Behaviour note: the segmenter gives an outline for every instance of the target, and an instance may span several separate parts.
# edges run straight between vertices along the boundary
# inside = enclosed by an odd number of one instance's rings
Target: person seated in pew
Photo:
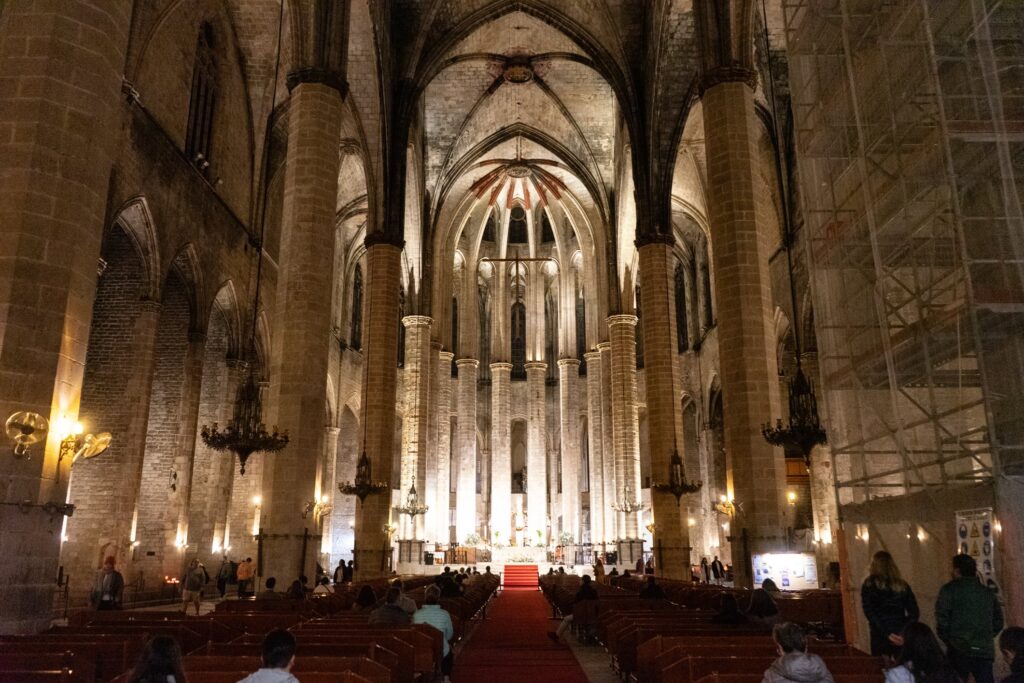
[[[900,635],[903,643],[897,661],[899,665],[885,670],[885,683],[960,683],[961,679],[956,672],[949,664],[935,633],[926,624],[919,622],[912,622],[905,627]]]
[[[790,622],[785,622],[776,625],[771,633],[780,655],[764,673],[762,683],[834,683],[834,680],[825,663],[818,655],[808,653],[805,635],[800,627]]]
[[[305,599],[306,595],[301,580],[296,579],[292,582],[285,595],[286,598],[300,600]]]
[[[1006,628],[1000,635],[998,645],[1010,668],[1010,675],[1002,680],[1001,683],[1024,683],[1024,628],[1012,626]]]
[[[435,579],[435,584],[440,586],[445,579],[451,578],[451,570],[450,566],[444,566],[442,573],[438,575]]]
[[[762,583],[761,588],[771,594],[776,595],[781,595],[781,591],[775,582],[770,578],[765,578]]]
[[[460,584],[456,580],[456,575],[452,573],[443,574],[438,586],[440,591],[441,597],[450,598],[461,597],[462,591]]]
[[[711,618],[711,623],[725,625],[733,625],[746,624],[749,620],[739,609],[738,601],[733,593],[722,593],[720,599],[720,605],[718,613]]]
[[[410,616],[417,611],[418,607],[416,601],[404,594],[404,585],[401,579],[396,579],[392,582],[391,586],[398,589],[400,596],[398,604]]]
[[[261,591],[257,596],[258,599],[275,599],[284,598],[283,594],[276,592],[276,577],[267,577],[265,584],[265,590]]]
[[[414,624],[427,624],[440,631],[443,636],[443,657],[441,667],[441,671],[444,677],[442,683],[452,683],[450,678],[453,668],[453,656],[450,642],[454,637],[454,630],[450,614],[439,605],[439,600],[441,596],[441,590],[436,586],[428,586],[424,594],[424,604],[413,616],[412,620]]]
[[[352,606],[352,611],[357,612],[370,612],[376,604],[377,600],[376,596],[371,586],[367,585],[363,585],[360,589],[355,602]]]
[[[319,583],[313,591],[313,595],[330,595],[334,593],[334,590],[330,583],[330,581],[325,575],[320,579]]]
[[[583,575],[581,579],[581,585],[573,600],[573,605],[586,601],[600,599],[589,575]],[[571,613],[564,617],[556,630],[547,634],[550,639],[557,644],[561,644],[561,639],[566,630],[568,630],[574,621],[574,615]]]
[[[401,600],[403,596],[400,588],[393,584],[387,591],[384,604],[371,612],[368,623],[372,625],[405,625],[411,623],[411,614],[404,609],[401,604]]]
[[[494,576],[491,571],[491,567],[488,565],[486,566],[485,567],[485,571],[483,575],[488,578],[490,578]]]
[[[151,639],[146,645],[135,666],[127,679],[127,683],[187,683],[183,667],[181,650],[176,640],[168,636],[158,636]]]
[[[262,667],[237,683],[299,683],[298,679],[290,673],[295,661],[296,641],[294,635],[284,629],[277,629],[268,633],[264,639],[262,650]]]
[[[770,628],[775,625],[778,620],[779,610],[772,596],[765,589],[756,589],[752,593],[746,614],[750,623],[762,626],[766,628]]]
[[[647,578],[647,583],[639,592],[639,597],[642,599],[664,599],[667,597],[661,586],[656,583],[655,576],[649,575]]]

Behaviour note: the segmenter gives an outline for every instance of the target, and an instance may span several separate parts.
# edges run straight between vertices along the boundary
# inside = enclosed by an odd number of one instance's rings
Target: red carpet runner
[[[453,679],[455,683],[587,683],[587,678],[568,647],[553,644],[545,634],[559,623],[549,619],[551,608],[538,590],[506,590],[487,608],[487,619],[480,624],[465,648],[455,660]]]

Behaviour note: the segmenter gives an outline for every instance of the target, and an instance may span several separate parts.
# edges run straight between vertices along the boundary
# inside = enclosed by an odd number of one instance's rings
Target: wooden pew
[[[31,636],[0,636],[0,653],[21,653],[26,654],[70,651],[81,660],[91,660],[97,681],[108,681],[123,672],[135,661],[145,642],[141,637],[131,637],[100,635],[58,635],[45,633]]]
[[[62,680],[86,683],[97,681],[93,658],[81,657],[70,651],[58,651],[47,653],[0,653],[0,680],[5,683],[32,679],[45,680]]]
[[[297,657],[291,671],[301,680],[305,680],[307,673],[339,673],[347,671],[353,672],[373,683],[391,683],[391,675],[387,668],[364,657]],[[260,657],[246,657],[189,655],[184,660],[184,668],[191,681],[193,672],[233,672],[241,678],[260,668],[261,664]]]

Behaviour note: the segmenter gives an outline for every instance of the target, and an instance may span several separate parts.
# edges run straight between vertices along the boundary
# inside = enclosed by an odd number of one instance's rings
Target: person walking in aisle
[[[903,644],[901,634],[908,625],[917,621],[920,614],[914,593],[901,575],[897,566],[890,553],[882,549],[874,554],[868,575],[861,588],[862,609],[869,623],[871,655],[893,659],[898,655]]]
[[[228,584],[236,581],[236,565],[225,554],[217,575],[217,586],[220,598],[223,599],[226,593]]]
[[[247,557],[244,562],[240,563],[237,569],[237,577],[238,585],[237,592],[239,598],[246,598],[253,597],[255,593],[255,566],[252,561],[252,557]]]
[[[946,644],[950,662],[965,681],[970,674],[976,683],[993,683],[994,638],[1004,626],[1002,610],[993,591],[981,584],[977,574],[976,562],[970,555],[960,554],[953,557],[953,578],[939,589],[935,610],[938,637]]]
[[[701,569],[701,579],[704,584],[710,584],[710,567],[707,556],[702,557],[700,565]]]
[[[194,604],[197,617],[199,616],[203,589],[209,581],[209,576],[205,566],[195,557],[190,563],[180,582],[182,593],[183,608],[182,613],[187,614],[189,604]]]

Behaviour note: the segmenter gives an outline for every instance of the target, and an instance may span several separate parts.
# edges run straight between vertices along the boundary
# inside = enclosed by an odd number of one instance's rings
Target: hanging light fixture
[[[611,504],[611,508],[616,511],[628,514],[641,511],[646,507],[641,500],[637,500],[630,485],[626,484],[623,488],[621,498]]]
[[[786,255],[792,311],[794,323],[792,327],[794,340],[795,374],[789,384],[789,414],[787,424],[779,417],[773,427],[770,422],[762,424],[762,435],[768,443],[800,452],[808,464],[813,447],[827,443],[827,434],[820,422],[813,385],[804,373],[801,364],[801,349],[798,310],[792,256],[795,239],[792,223],[789,189],[789,183],[784,182],[782,154],[783,137],[778,124],[779,119],[776,101],[765,6],[762,0],[762,12],[765,46],[768,69],[769,92],[773,118],[772,127],[775,140],[774,151],[774,160],[783,220],[783,245]]]
[[[669,482],[653,484],[652,488],[659,491],[671,493],[676,499],[679,507],[682,495],[695,493],[702,488],[703,481],[690,481],[686,480],[683,462],[675,442],[670,462]]]
[[[415,476],[412,480],[407,496],[405,504],[396,508],[399,513],[408,515],[414,518],[419,515],[423,515],[429,510],[429,506],[419,504],[417,491],[415,485]]]
[[[268,432],[262,420],[262,399],[254,368],[256,356],[256,333],[260,299],[263,256],[263,243],[266,226],[266,212],[267,192],[264,193],[259,237],[251,234],[250,243],[257,251],[257,267],[253,301],[252,322],[248,346],[244,357],[247,361],[246,375],[237,392],[233,417],[224,430],[215,422],[211,426],[203,425],[200,432],[203,442],[213,450],[235,453],[240,461],[240,473],[244,475],[247,460],[255,452],[277,452],[286,447],[289,442],[288,431],[279,432],[276,425]],[[281,34],[283,7],[282,1],[279,17],[278,41],[272,102],[276,99],[277,72],[280,66]],[[264,164],[264,188],[269,184],[269,164]],[[269,147],[271,125],[268,119],[266,148]]]

